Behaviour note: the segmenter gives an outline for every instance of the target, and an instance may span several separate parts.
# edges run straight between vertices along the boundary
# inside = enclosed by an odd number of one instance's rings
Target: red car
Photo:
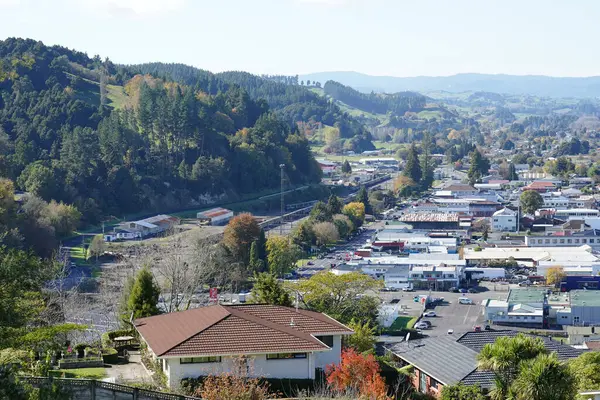
[[[481,332],[482,329],[481,326],[477,325],[473,327],[475,333],[476,332]]]

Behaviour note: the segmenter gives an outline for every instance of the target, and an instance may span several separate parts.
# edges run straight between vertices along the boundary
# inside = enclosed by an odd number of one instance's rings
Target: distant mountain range
[[[403,91],[417,91],[421,92],[444,91],[455,93],[473,91],[480,91],[511,94],[525,94],[548,97],[568,97],[587,98],[600,96],[600,76],[579,78],[539,76],[530,75],[522,76],[498,74],[500,75],[468,73],[442,77],[431,77],[427,76],[407,77],[373,76],[351,71],[340,72],[323,72],[301,75],[300,80],[318,81],[322,84],[329,80],[336,81],[363,92],[382,92],[391,93]]]

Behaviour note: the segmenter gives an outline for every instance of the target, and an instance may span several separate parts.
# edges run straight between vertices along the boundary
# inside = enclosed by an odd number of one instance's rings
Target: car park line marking
[[[463,324],[466,324],[468,316],[471,308],[469,304],[468,306],[467,312],[464,318]]]

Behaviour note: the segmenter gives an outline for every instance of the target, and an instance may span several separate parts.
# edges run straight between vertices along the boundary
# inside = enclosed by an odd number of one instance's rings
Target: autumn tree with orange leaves
[[[233,257],[238,261],[240,261],[247,265],[249,261],[250,245],[260,236],[260,227],[254,217],[248,213],[242,213],[232,218],[224,230],[223,243],[230,251]]]
[[[383,379],[379,372],[379,366],[373,354],[365,355],[358,353],[353,349],[345,349],[342,353],[340,365],[332,364],[328,366],[326,371],[327,381],[333,391],[339,394],[351,394],[359,399],[378,400],[386,400],[390,399],[387,394],[387,388]]]

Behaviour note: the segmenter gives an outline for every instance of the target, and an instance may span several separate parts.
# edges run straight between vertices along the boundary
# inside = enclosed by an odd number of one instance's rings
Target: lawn
[[[412,329],[417,321],[418,317],[400,316],[396,318],[396,319],[392,324],[389,329],[391,331],[399,331],[403,329]]]
[[[107,374],[104,368],[100,367],[94,368],[67,369],[58,370],[53,373],[59,376],[67,378],[92,379],[99,380],[105,378]]]

